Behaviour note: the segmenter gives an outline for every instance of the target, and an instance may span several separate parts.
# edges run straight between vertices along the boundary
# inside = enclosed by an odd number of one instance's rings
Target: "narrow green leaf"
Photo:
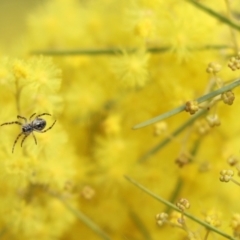
[[[195,121],[197,119],[201,116],[205,114],[208,111],[206,110],[202,110],[200,111],[190,118],[173,132],[172,132],[170,136],[175,137],[185,130],[188,127],[192,125]],[[147,160],[150,157],[156,153],[164,147],[173,140],[171,139],[173,138],[166,138],[163,140],[158,144],[145,153],[139,160],[139,162],[143,162]]]
[[[68,202],[64,200],[60,197],[57,198],[64,204],[67,209],[71,212],[81,221],[85,224],[92,230],[101,238],[105,240],[111,240],[109,236],[94,222],[87,216],[78,210],[72,207]]]
[[[176,206],[168,201],[152,192],[142,185],[133,179],[127,176],[124,177],[131,183],[149,195],[158,201],[171,208],[176,211],[181,212]],[[231,236],[212,226],[205,222],[190,214],[186,212],[184,212],[184,215],[190,219],[205,227],[210,230],[226,238],[231,240],[235,240],[236,239]]]
[[[239,31],[240,31],[240,26],[236,24],[227,18],[211,9],[206,6],[202,4],[198,1],[192,0],[185,0],[188,2],[192,4],[198,8],[199,9],[214,17],[220,21]]]
[[[151,236],[148,230],[142,221],[139,217],[135,212],[131,210],[129,213],[131,218],[135,224],[138,230],[141,233],[144,240],[152,240]]]
[[[185,109],[185,104],[174,109],[162,114],[148,120],[138,124],[133,127],[133,129],[138,129],[155,123],[159,121],[161,121],[172,116],[177,114],[181,112]],[[197,102],[200,103],[204,102],[219,95],[236,87],[240,85],[240,80],[237,80],[221,88],[207,94],[196,99]]]
[[[35,50],[30,53],[34,54],[38,54],[56,56],[64,56],[85,55],[95,56],[102,55],[114,55],[122,53],[121,49],[124,49],[122,48],[104,48],[102,49],[75,49],[69,50],[71,49],[55,50],[47,49],[39,50]],[[190,51],[195,51],[212,50],[227,49],[231,49],[231,46],[223,45],[204,45],[204,46],[193,48],[189,48]],[[164,46],[162,47],[148,48],[147,51],[154,54],[169,51],[171,50],[171,46]],[[133,48],[124,48],[125,52],[132,53],[138,50],[139,49]]]
[[[101,49],[82,49],[62,50],[40,50],[32,51],[32,54],[39,54],[48,55],[59,56],[78,55],[92,55],[90,56],[99,55],[112,55],[121,54],[122,52],[121,48],[109,48],[103,49],[105,48]],[[149,52],[156,53],[168,51],[171,48],[169,47],[161,47],[157,48],[150,48],[146,50]],[[129,53],[133,53],[137,51],[139,49],[135,48],[124,48],[125,51]],[[222,47],[226,47],[228,46],[224,46]]]

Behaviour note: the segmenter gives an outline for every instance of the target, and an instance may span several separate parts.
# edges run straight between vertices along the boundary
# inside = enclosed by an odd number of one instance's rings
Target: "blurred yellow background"
[[[227,24],[201,10],[189,1],[163,0],[120,1],[116,0],[87,0],[14,1],[0,0],[0,123],[24,120],[15,118],[18,114],[27,118],[31,127],[30,116],[34,113],[50,113],[42,117],[47,123],[47,128],[57,119],[55,126],[45,133],[33,132],[37,139],[36,146],[31,132],[24,143],[19,139],[12,154],[12,146],[23,129],[15,124],[5,125],[0,127],[0,232],[1,239],[111,239],[115,240],[196,239],[224,239],[226,233],[231,240],[240,236],[239,197],[237,185],[232,182],[226,184],[219,181],[220,171],[230,169],[224,177],[237,182],[239,171],[239,88],[235,89],[200,104],[192,100],[213,91],[221,89],[238,78],[239,73],[228,67],[229,59],[233,66],[239,69],[239,32]],[[166,200],[181,207],[182,215],[185,211],[220,230],[220,234],[205,228],[203,224],[194,222],[171,210],[130,183],[124,176],[129,176]],[[237,24],[240,7],[238,1],[198,1]],[[193,116],[184,111],[162,121],[134,131],[132,126],[187,103]],[[161,212],[168,213],[169,219],[158,219],[163,216]]]

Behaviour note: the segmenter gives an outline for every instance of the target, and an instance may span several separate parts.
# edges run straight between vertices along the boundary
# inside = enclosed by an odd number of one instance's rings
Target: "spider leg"
[[[37,145],[37,140],[33,132],[32,133],[33,137],[36,145]]]
[[[20,137],[23,133],[22,131],[17,137],[14,142],[12,149],[12,154],[14,151],[14,149],[17,142]]]
[[[47,113],[43,113],[36,116],[36,118],[38,118],[42,116],[47,115],[51,116],[51,114]]]
[[[7,122],[0,125],[1,126],[5,125],[14,124],[22,125],[23,124],[17,121],[12,121],[14,122]]]
[[[18,120],[19,119],[23,119],[25,122],[26,123],[27,123],[27,119],[24,117],[17,115]]]
[[[21,148],[23,144],[23,143],[25,140],[29,135],[30,134],[26,135],[25,135],[22,140],[21,143]]]
[[[30,116],[29,121],[31,121],[32,117],[37,113],[34,113]]]
[[[55,125],[56,121],[56,119],[51,126],[45,130],[43,131],[38,131],[42,133],[43,133],[49,130]]]

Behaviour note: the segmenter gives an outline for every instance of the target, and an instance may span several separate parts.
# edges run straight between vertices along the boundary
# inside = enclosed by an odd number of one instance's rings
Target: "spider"
[[[36,145],[37,143],[37,141],[35,136],[33,132],[35,131],[37,132],[44,133],[51,129],[54,125],[56,123],[56,119],[50,127],[44,130],[43,129],[45,128],[46,124],[46,120],[45,120],[39,117],[46,115],[52,116],[48,113],[44,113],[37,115],[32,121],[32,118],[37,114],[35,113],[31,115],[28,122],[26,118],[18,115],[17,117],[18,119],[22,119],[26,122],[24,123],[22,123],[18,121],[8,122],[1,124],[0,126],[12,124],[17,124],[22,126],[22,131],[17,137],[14,142],[12,149],[12,154],[14,151],[14,149],[17,142],[21,135],[25,135],[22,140],[21,142],[21,146],[22,148],[23,143],[28,136],[32,133],[35,143]]]

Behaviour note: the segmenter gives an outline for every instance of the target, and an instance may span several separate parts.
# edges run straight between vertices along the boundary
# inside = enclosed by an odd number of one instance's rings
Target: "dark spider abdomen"
[[[46,125],[46,121],[44,119],[38,118],[36,119],[32,122],[32,127],[35,129],[40,131],[44,129]]]

